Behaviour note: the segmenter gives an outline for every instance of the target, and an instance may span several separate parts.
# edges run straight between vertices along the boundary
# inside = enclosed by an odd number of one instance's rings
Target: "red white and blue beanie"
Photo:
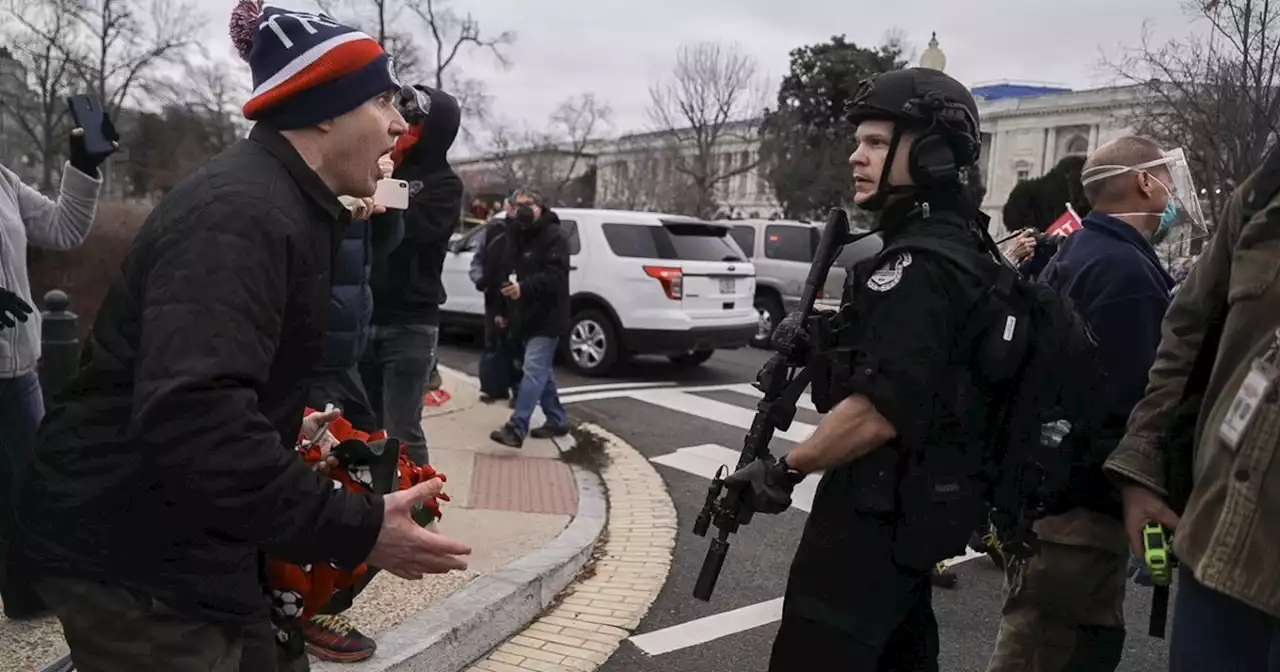
[[[254,89],[243,110],[245,117],[282,130],[306,127],[341,115],[384,93],[401,89],[391,60],[375,39],[328,16],[263,6],[263,0],[240,0],[231,17],[230,26],[232,40],[240,54],[250,64]]]

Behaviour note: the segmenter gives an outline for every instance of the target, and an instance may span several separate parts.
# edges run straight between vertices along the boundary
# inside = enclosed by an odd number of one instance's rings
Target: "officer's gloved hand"
[[[28,316],[33,312],[33,308],[25,301],[15,293],[0,287],[0,327],[11,328],[20,322],[24,323],[28,321]]]
[[[777,462],[767,462],[763,460],[756,460],[729,476],[725,481],[726,486],[731,488],[740,487],[745,489],[747,499],[754,511],[769,514],[781,513],[790,507],[794,483],[787,477],[785,469]]]
[[[808,345],[808,334],[803,313],[798,310],[787,315],[776,327],[771,340],[771,346],[777,352],[789,357],[796,357],[804,353]]]

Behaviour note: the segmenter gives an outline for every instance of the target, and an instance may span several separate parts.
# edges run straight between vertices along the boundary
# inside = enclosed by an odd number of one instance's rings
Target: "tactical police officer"
[[[728,483],[746,486],[754,510],[774,514],[789,506],[791,489],[808,473],[825,471],[790,572],[781,625],[773,648],[769,670],[937,670],[938,634],[931,603],[930,572],[938,561],[963,553],[968,536],[982,519],[980,476],[990,404],[978,383],[966,349],[960,347],[967,317],[987,288],[943,256],[918,249],[895,250],[895,245],[922,239],[949,246],[994,265],[985,218],[966,194],[959,174],[978,159],[980,147],[977,105],[965,86],[936,70],[913,68],[883,74],[862,83],[849,114],[856,127],[857,150],[851,156],[855,205],[879,214],[878,232],[886,246],[881,254],[852,268],[835,326],[835,404],[812,436],[776,463],[756,462],[731,476]]]

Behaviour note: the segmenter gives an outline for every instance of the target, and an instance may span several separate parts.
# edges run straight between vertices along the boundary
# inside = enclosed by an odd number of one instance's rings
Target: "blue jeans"
[[[12,535],[16,499],[23,472],[33,454],[36,434],[44,413],[44,405],[38,375],[34,372],[10,379],[0,379],[0,589],[6,585],[6,566],[8,545]]]
[[[0,379],[0,450],[0,461],[8,468],[9,478],[0,484],[7,494],[11,485],[15,486],[33,453],[36,434],[44,414],[42,391],[37,373],[31,372],[13,379]]]
[[[1244,670],[1262,672],[1280,672],[1280,619],[1253,608],[1233,598],[1203,586],[1196,581],[1192,571],[1184,565],[1179,570],[1177,593],[1173,610],[1173,621],[1169,654],[1171,672],[1198,672],[1202,670]]]
[[[373,413],[390,438],[398,439],[406,446],[409,456],[420,465],[428,464],[428,452],[422,417],[427,378],[435,364],[438,338],[438,327],[429,325],[388,325],[370,327],[365,354],[359,366],[360,373]]]
[[[529,433],[529,425],[534,408],[540,404],[546,416],[548,425],[559,428],[568,426],[567,414],[560,400],[554,377],[553,364],[558,338],[541,336],[536,336],[527,340],[524,348],[523,371],[514,412],[509,422],[519,436],[524,437]]]

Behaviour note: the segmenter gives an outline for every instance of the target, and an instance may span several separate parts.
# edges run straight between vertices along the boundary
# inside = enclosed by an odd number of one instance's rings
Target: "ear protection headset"
[[[973,131],[977,126],[970,112],[964,105],[948,100],[937,92],[930,92],[921,97],[911,99],[904,104],[903,111],[907,115],[931,118],[933,123],[915,139],[908,152],[908,171],[917,186],[925,187],[957,182],[960,178],[960,164],[969,165],[975,161],[979,153],[978,141]],[[944,129],[952,132],[943,133]]]

